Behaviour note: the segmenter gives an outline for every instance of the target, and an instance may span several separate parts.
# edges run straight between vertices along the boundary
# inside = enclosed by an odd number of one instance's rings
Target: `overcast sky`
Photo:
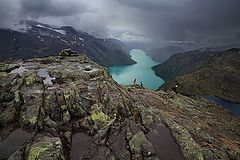
[[[0,27],[8,27],[20,20],[25,19],[31,19],[54,25],[69,25],[74,27],[79,30],[85,31],[90,33],[92,32],[105,37],[114,37],[126,41],[134,41],[154,40],[160,41],[183,40],[198,41],[220,43],[233,43],[240,42],[240,0],[0,0]]]

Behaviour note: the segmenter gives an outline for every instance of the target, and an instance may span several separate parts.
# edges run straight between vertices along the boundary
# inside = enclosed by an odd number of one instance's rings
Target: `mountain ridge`
[[[193,68],[202,63],[208,59],[215,54],[215,52],[207,51],[203,51],[196,50],[192,51],[181,53],[176,54],[171,56],[169,59],[162,63],[158,65],[152,67],[152,68],[155,72],[156,75],[162,78],[167,81],[172,79],[177,76],[190,72],[190,71],[195,69]]]
[[[80,32],[76,31],[73,27],[68,26],[58,27],[52,27],[49,25],[33,21],[23,21],[20,27],[23,27],[15,30],[20,30],[21,32],[8,29],[0,29],[0,62],[9,59],[27,59],[37,57],[56,56],[63,49],[68,48],[72,48],[77,51],[77,53],[87,54],[88,57],[93,60],[99,64],[106,66],[120,65],[133,64],[137,62],[133,61],[127,52],[128,52],[120,43],[113,39],[103,39],[97,38],[84,32]]]
[[[175,65],[178,63],[174,63],[179,55],[174,56],[175,60],[173,58],[168,60],[164,65],[168,66],[171,64],[171,68],[177,68],[177,72],[174,73],[172,70],[166,69],[159,67],[158,71],[162,73],[162,74],[167,73],[165,76],[168,81],[159,88],[162,89],[171,89],[175,84],[179,84],[179,92],[186,94],[198,94],[202,95],[207,94],[219,97],[226,100],[234,102],[240,103],[239,94],[239,85],[240,76],[238,71],[240,68],[240,49],[234,48],[222,52],[208,53],[205,59],[199,58],[199,54],[206,53],[208,52],[196,52],[195,58],[197,58],[196,64],[193,64],[192,61],[194,61],[194,57],[188,56],[190,54],[186,53],[183,57],[182,55],[182,60],[179,65]],[[171,59],[172,63],[169,63]],[[187,62],[192,62],[190,64]],[[190,61],[187,60],[190,59]]]

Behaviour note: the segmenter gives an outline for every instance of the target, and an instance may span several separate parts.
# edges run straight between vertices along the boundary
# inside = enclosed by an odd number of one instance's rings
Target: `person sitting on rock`
[[[140,86],[143,87],[143,82],[140,82]]]
[[[175,93],[178,94],[178,85],[177,84],[172,88]]]
[[[133,83],[135,87],[136,79],[133,79]]]

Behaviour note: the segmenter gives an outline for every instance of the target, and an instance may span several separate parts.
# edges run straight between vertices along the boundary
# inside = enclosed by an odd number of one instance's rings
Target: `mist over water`
[[[164,83],[164,80],[154,74],[156,73],[150,68],[153,66],[159,64],[159,63],[154,61],[141,50],[137,49],[134,49],[130,51],[130,55],[133,57],[131,58],[137,62],[138,63],[131,65],[124,65],[109,67],[108,70],[112,76],[114,80],[118,82],[120,84],[128,85],[133,84],[133,79],[136,78],[136,83],[140,85],[140,82],[143,82],[143,87],[148,88],[155,90],[159,88],[158,87]]]

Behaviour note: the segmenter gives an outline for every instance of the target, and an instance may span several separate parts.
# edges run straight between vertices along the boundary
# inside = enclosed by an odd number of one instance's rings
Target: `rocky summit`
[[[71,159],[75,160],[82,159],[139,159],[152,160],[162,159],[169,160],[175,159],[200,160],[207,159],[211,160],[218,159],[240,159],[240,119],[214,103],[201,97],[188,97],[169,91],[155,91],[138,86],[126,86],[117,84],[105,68],[100,66],[83,55],[66,54],[62,53],[61,56],[31,59],[23,61],[8,62],[0,64],[0,155],[0,159],[20,160],[25,159],[31,160],[38,159]]]

